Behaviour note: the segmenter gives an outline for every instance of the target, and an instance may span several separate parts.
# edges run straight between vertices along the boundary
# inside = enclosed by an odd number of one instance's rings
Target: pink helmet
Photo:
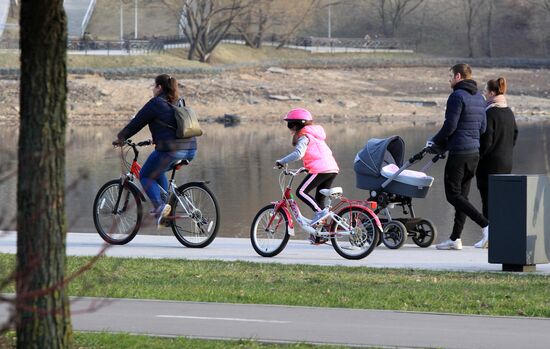
[[[285,121],[297,120],[312,121],[313,119],[311,114],[308,110],[301,108],[296,108],[288,112],[284,118]]]

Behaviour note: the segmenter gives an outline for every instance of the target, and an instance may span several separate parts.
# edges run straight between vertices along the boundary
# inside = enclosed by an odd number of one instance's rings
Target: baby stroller
[[[419,171],[407,170],[411,165],[423,159],[426,154],[436,152],[434,148],[426,148],[411,157],[408,161],[403,164],[405,143],[400,136],[392,136],[385,139],[370,139],[362,150],[358,152],[354,162],[354,170],[356,174],[356,187],[365,190],[369,190],[369,201],[377,202],[376,214],[382,215],[380,219],[384,228],[381,241],[387,247],[391,249],[398,249],[405,243],[407,236],[411,236],[414,243],[420,247],[429,247],[437,237],[437,230],[434,224],[429,220],[415,216],[411,198],[425,198],[433,182],[434,178],[424,174],[435,162],[445,157],[444,152],[437,154]],[[405,217],[399,218],[393,218],[389,211],[396,206],[400,206]]]

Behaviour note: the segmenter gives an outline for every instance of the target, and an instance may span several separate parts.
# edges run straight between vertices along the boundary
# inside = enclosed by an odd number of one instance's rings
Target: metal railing
[[[306,37],[296,37],[286,43],[286,47],[303,49],[308,51],[321,53],[356,52],[410,50],[415,50],[413,42],[394,39],[382,38],[369,39],[357,38],[328,38]],[[184,48],[189,46],[189,40],[184,36],[169,36],[146,38],[139,40],[90,40],[85,36],[80,39],[72,39],[68,41],[68,49],[71,51],[80,51],[86,54],[90,54],[94,51],[105,51],[105,55],[115,51],[119,54],[147,54],[153,52],[162,52],[167,49],[180,48]],[[241,35],[233,34],[227,34],[222,42],[245,45],[245,42]],[[281,38],[276,35],[269,35],[262,41],[262,45],[271,46],[279,46]],[[18,40],[0,40],[0,49],[18,49]]]

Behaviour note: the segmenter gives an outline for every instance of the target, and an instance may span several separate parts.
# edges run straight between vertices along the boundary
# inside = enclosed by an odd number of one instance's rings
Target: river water
[[[221,206],[222,220],[219,236],[232,237],[247,237],[252,219],[260,208],[281,197],[278,185],[278,171],[272,168],[274,161],[291,151],[290,134],[284,124],[254,124],[228,127],[218,124],[204,124],[205,134],[199,140],[199,150],[193,163],[179,172],[177,179],[179,184],[192,180],[208,180]],[[70,232],[95,232],[92,217],[92,204],[97,191],[106,180],[118,177],[121,173],[120,154],[109,145],[121,127],[117,126],[71,126],[67,131],[67,185],[72,187],[67,193],[67,214]],[[440,128],[436,125],[386,124],[382,125],[370,122],[325,124],[327,139],[342,170],[333,185],[343,187],[347,197],[360,199],[366,197],[367,192],[355,188],[355,174],[353,170],[353,159],[369,138],[380,138],[399,134],[406,142],[406,158],[421,149],[427,139]],[[520,133],[514,156],[514,173],[529,174],[550,173],[550,121],[541,123],[519,124]],[[0,131],[0,194],[1,198],[0,213],[4,218],[3,229],[15,229],[16,179],[13,175],[3,182],[1,172],[16,168],[17,126],[4,126]],[[413,200],[417,216],[431,219],[437,226],[439,233],[438,241],[448,237],[452,227],[454,210],[445,200],[443,185],[444,162],[440,161],[428,173],[436,179],[426,199]],[[463,243],[470,245],[480,238],[480,229],[468,219],[463,236]],[[157,231],[148,218],[139,234],[172,234],[168,228]],[[473,180],[470,197],[475,206],[481,209],[479,194]],[[150,138],[148,131],[144,130],[133,138],[139,140]],[[146,149],[139,155],[142,164],[151,149]],[[308,208],[302,205],[302,211],[307,217],[311,214]],[[399,209],[395,208],[391,213],[399,217]],[[27,170],[33,171],[31,163]],[[145,211],[150,210],[146,203]]]

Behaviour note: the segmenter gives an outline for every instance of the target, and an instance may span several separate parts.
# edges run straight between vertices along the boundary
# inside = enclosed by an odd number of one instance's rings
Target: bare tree
[[[377,0],[375,3],[376,11],[382,23],[382,28],[383,32],[386,37],[394,37],[396,31],[402,23],[404,19],[419,7],[425,0]]]
[[[478,12],[480,8],[483,3],[481,0],[463,0],[463,5],[465,17],[465,21],[467,28],[467,37],[468,53],[468,57],[474,57],[474,32],[475,20],[477,17]]]
[[[547,11],[550,12],[550,0],[542,0],[541,6]]]
[[[541,46],[544,47],[547,55],[550,54],[550,36],[547,30],[548,20],[550,17],[550,0],[532,0],[535,5],[540,7],[546,12],[545,21],[543,21],[542,28],[544,29],[538,29],[538,33],[540,36],[540,40],[542,44]],[[544,35],[544,31],[546,34]]]
[[[313,10],[319,6],[320,0],[299,0],[300,9],[294,9],[293,13],[287,13],[284,19],[285,19],[284,27],[287,29],[283,31],[284,34],[280,35],[279,46],[278,44],[277,49],[284,47],[291,39],[295,36],[298,29],[304,25],[304,19],[309,17]]]
[[[190,44],[188,55],[189,60],[197,59],[202,62],[207,62],[216,47],[226,35],[236,19],[241,13],[243,0],[163,0],[165,4],[179,14],[179,25]]]
[[[245,6],[241,16],[237,20],[234,25],[237,32],[241,35],[247,46],[254,48],[260,48],[266,32],[270,30],[274,24],[277,16],[274,12],[272,6],[275,0],[258,0],[248,2]]]
[[[18,162],[17,205],[17,228],[18,232],[17,247],[16,299],[17,315],[16,327],[18,348],[69,348],[72,332],[68,295],[65,287],[56,287],[63,283],[66,267],[65,243],[66,229],[64,186],[65,182],[65,149],[67,77],[66,66],[67,21],[62,0],[22,0],[21,4],[20,23],[21,70],[20,79],[20,128]]]
[[[281,46],[285,45],[307,21],[308,16],[311,14],[313,9],[318,8],[319,0],[304,0],[297,2],[294,0],[249,0],[243,7],[242,15],[234,22],[234,29],[241,35],[247,46],[254,48],[260,48],[265,37],[269,34],[276,34],[280,41],[284,42]]]
[[[492,57],[493,55],[493,38],[492,34],[493,30],[492,31],[493,18],[494,0],[488,0],[488,4],[487,23],[487,53],[488,57]]]

